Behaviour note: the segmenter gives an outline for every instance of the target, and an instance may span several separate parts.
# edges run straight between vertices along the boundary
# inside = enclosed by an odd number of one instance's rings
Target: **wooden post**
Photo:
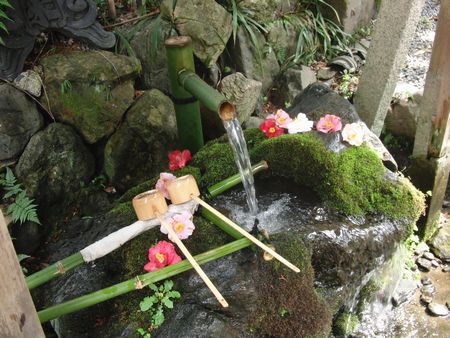
[[[429,69],[427,73],[423,99],[421,103],[413,152],[415,165],[422,168],[427,167],[431,172],[426,189],[432,190],[432,195],[427,213],[425,227],[423,231],[425,241],[436,232],[448,181],[450,162],[449,144],[450,122],[449,116],[450,110],[450,40],[447,35],[450,30],[450,0],[442,0],[438,20]],[[416,170],[418,176],[423,176],[420,170]]]
[[[108,0],[108,14],[110,19],[115,20],[117,17],[115,4],[114,0]]]
[[[13,246],[8,231],[2,212],[0,210],[0,265],[1,269],[0,278],[0,337],[9,338],[27,337],[34,338],[39,338],[44,336],[31,296],[26,285],[24,277]]]

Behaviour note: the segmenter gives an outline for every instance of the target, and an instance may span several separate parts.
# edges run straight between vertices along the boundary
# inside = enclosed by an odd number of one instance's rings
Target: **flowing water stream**
[[[254,179],[251,167],[251,164],[244,135],[239,122],[236,118],[230,121],[224,121],[224,126],[228,134],[229,142],[233,150],[235,159],[243,184],[246,194],[246,198],[250,213],[254,216],[256,216],[258,209],[254,184]]]

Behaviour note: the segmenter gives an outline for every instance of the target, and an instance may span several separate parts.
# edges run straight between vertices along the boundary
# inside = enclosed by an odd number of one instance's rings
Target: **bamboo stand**
[[[173,204],[179,204],[184,203],[192,199],[196,201],[235,230],[258,246],[266,252],[297,273],[301,270],[288,261],[269,247],[257,239],[232,221],[199,198],[200,194],[195,178],[191,175],[187,175],[176,179],[168,183],[166,188],[167,188],[170,198]]]
[[[167,231],[169,235],[169,239],[176,244],[211,291],[223,307],[228,307],[228,304],[224,298],[198,264],[174,231],[171,225],[167,223],[159,216],[167,211],[167,205],[164,197],[159,190],[151,190],[138,195],[133,200],[133,205],[139,220],[146,220],[154,218],[157,218]]]

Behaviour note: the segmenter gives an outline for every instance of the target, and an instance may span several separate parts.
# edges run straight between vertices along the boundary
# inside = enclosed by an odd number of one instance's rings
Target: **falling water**
[[[233,150],[236,164],[237,164],[246,194],[247,203],[251,214],[256,216],[258,209],[255,191],[253,174],[251,168],[251,164],[243,132],[239,122],[236,118],[229,121],[224,121],[224,126],[228,134],[229,141]]]

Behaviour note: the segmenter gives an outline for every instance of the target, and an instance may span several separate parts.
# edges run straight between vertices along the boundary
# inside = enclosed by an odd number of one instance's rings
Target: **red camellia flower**
[[[150,272],[155,271],[164,267],[170,265],[180,262],[182,260],[180,256],[179,257],[175,251],[175,248],[173,244],[166,241],[159,241],[157,244],[149,249],[148,254],[149,262],[144,266],[144,270]]]
[[[191,154],[189,150],[184,150],[182,151],[178,150],[174,150],[173,152],[168,154],[169,162],[169,169],[173,171],[176,170],[180,169],[186,166],[186,164],[190,159],[191,161]]]
[[[267,119],[260,125],[259,129],[263,131],[268,138],[272,138],[284,134],[284,129],[279,127],[274,119]]]

